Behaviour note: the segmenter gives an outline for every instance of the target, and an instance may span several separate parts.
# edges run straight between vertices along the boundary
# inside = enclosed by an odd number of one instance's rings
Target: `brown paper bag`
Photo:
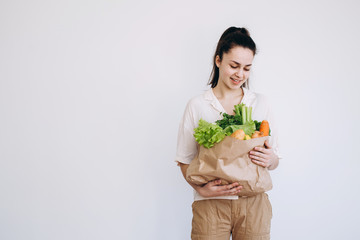
[[[272,189],[272,180],[267,168],[254,164],[250,159],[248,154],[254,147],[263,146],[265,141],[268,137],[263,137],[246,140],[239,140],[229,136],[226,136],[221,142],[208,149],[200,145],[200,147],[197,155],[190,164],[187,170],[186,177],[187,180],[197,185],[202,185],[215,179],[221,179],[221,184],[227,184],[237,182],[244,187],[239,194],[239,196],[252,196]]]

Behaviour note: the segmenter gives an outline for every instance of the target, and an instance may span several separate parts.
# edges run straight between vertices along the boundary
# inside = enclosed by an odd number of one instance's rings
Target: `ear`
[[[221,61],[219,55],[216,55],[215,62],[216,66],[219,68]]]

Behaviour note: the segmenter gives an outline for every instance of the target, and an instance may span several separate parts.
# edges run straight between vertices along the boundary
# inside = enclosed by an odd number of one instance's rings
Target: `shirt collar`
[[[205,100],[208,100],[213,107],[220,112],[225,112],[225,110],[216,97],[213,92],[213,89],[211,88],[205,92],[204,95]],[[242,97],[241,103],[247,103],[249,98],[251,98],[254,94],[249,89],[242,87],[244,94],[243,99]]]

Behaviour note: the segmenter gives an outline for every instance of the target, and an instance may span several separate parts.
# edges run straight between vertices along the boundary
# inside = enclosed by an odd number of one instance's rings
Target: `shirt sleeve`
[[[194,113],[192,105],[192,101],[190,100],[187,105],[184,112],[183,116],[179,125],[177,141],[177,148],[176,153],[175,162],[179,163],[190,164],[190,163],[196,155],[198,151],[198,145],[193,135],[195,126],[195,120]]]
[[[268,120],[270,129],[271,130],[270,134],[269,143],[272,147],[275,154],[281,159],[282,157],[280,150],[279,137],[278,139],[279,132],[278,125],[276,119],[276,118],[273,113],[271,101],[267,98],[265,98],[266,104],[267,105],[266,118],[264,118]]]

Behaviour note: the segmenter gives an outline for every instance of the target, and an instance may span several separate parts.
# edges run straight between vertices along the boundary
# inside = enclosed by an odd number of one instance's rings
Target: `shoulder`
[[[244,87],[244,93],[246,102],[250,104],[250,105],[255,104],[267,105],[269,102],[269,98],[264,94],[250,90],[251,89],[245,89]]]
[[[211,99],[210,93],[209,91],[211,90],[205,90],[204,92],[195,96],[191,98],[190,99],[187,103],[186,109],[190,111],[195,111],[204,107],[209,104],[209,99]]]
[[[261,119],[265,118],[271,109],[271,104],[268,96],[262,93],[257,92],[247,89],[246,92],[246,98],[244,101],[246,104],[253,107],[254,114],[257,118]]]
[[[208,109],[209,104],[207,98],[207,91],[206,91],[201,94],[199,94],[189,99],[186,105],[182,120],[182,123],[186,125],[188,128],[192,129],[197,125],[198,121],[203,115],[204,111],[209,113],[209,107]]]
[[[244,88],[243,87],[244,95],[245,95],[247,99],[251,100],[253,99],[260,100],[264,100],[266,99],[266,95],[258,92],[256,92],[250,89]]]
[[[260,93],[255,93],[257,102],[263,104],[268,105],[269,103],[269,97],[267,95]]]

